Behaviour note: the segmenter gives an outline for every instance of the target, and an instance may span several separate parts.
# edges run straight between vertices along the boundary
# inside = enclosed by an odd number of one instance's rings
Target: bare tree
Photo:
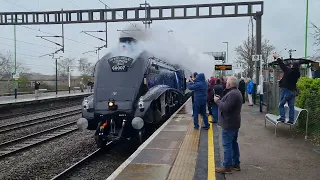
[[[314,30],[314,32],[312,34],[315,40],[314,45],[319,46],[320,46],[320,28],[313,23],[311,23],[312,27]],[[320,49],[319,50],[320,52]]]
[[[81,73],[83,75],[92,76],[94,68],[94,64],[92,64],[92,63],[87,60],[89,59],[84,58],[80,58],[79,63],[78,69]]]
[[[14,63],[12,53],[8,51],[4,54],[0,53],[0,80],[9,79],[11,78],[11,73],[14,72]],[[17,61],[16,64],[17,72],[21,74],[21,73],[25,73],[30,70],[28,68],[24,66],[24,64],[19,61]]]
[[[58,60],[58,75],[63,78],[66,79],[68,76],[68,67],[71,67],[75,65],[75,59],[73,58],[63,58],[65,59]]]
[[[312,27],[314,30],[314,32],[312,34],[314,38],[315,42],[314,43],[315,46],[320,46],[320,27],[317,26],[313,23],[311,23]],[[320,55],[317,53],[311,57],[312,59],[316,61],[320,61]],[[318,52],[320,52],[320,48],[319,47]]]
[[[252,55],[254,55],[256,51],[256,41],[254,36],[252,40],[252,38],[249,38],[243,41],[243,44],[235,48],[236,53],[237,57],[236,58],[236,62],[241,64],[241,67],[243,68],[245,75],[246,73],[248,77],[252,78],[254,71],[254,66],[255,62],[252,59]],[[275,47],[274,46],[269,44],[269,40],[265,39],[264,39],[261,46],[262,58],[266,61],[268,56],[275,50]]]

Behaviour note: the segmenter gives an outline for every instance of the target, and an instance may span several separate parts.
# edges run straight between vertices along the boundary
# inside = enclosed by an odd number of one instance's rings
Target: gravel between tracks
[[[71,174],[69,174],[68,179],[86,180],[90,179],[99,180],[104,180],[114,172],[121,164],[122,163],[138,148],[137,144],[133,144],[129,142],[125,143],[127,144],[119,144],[111,148],[113,149],[107,153],[103,152],[89,160],[76,169],[71,172]],[[113,162],[111,163],[108,162]]]
[[[38,113],[33,114],[29,115],[23,116],[12,118],[0,120],[0,125],[5,125],[17,122],[21,122],[41,117],[53,115],[59,113],[66,112],[74,110],[81,108],[81,105],[76,105],[78,106],[74,106],[58,109],[49,111]]]
[[[76,115],[59,119],[43,123],[32,126],[27,127],[15,130],[14,130],[0,134],[0,142],[4,142],[18,138],[34,133],[48,129],[54,127],[70,122],[76,122],[77,119],[81,117],[80,113],[79,115]]]
[[[13,179],[18,180],[18,179],[25,180],[31,179],[34,180],[39,179],[44,180],[49,179],[53,177],[65,169],[78,161],[92,152],[97,149],[94,140],[92,131],[80,131],[80,130],[61,137],[40,145],[32,148],[26,151],[18,153],[10,157],[5,158],[0,160],[0,179],[9,180]],[[105,163],[114,163],[114,161],[108,161]]]

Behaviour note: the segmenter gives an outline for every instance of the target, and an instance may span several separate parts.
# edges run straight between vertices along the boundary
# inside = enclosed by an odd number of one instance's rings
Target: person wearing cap
[[[280,116],[281,117],[277,120],[284,123],[286,118],[285,115],[285,110],[284,106],[287,102],[288,103],[289,109],[289,121],[286,123],[291,123],[291,125],[294,121],[294,112],[295,98],[297,89],[296,82],[297,84],[299,77],[300,79],[300,69],[299,71],[300,64],[296,62],[293,63],[288,66],[290,67],[288,67],[284,64],[282,59],[280,59],[278,55],[274,53],[274,59],[276,59],[280,67],[283,72],[284,73],[282,78],[279,82],[279,87],[281,88],[280,101],[279,106]]]

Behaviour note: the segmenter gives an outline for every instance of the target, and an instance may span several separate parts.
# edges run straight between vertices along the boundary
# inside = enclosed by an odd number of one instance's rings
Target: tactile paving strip
[[[198,149],[200,133],[200,130],[194,130],[193,126],[193,122],[191,121],[189,125],[187,133],[185,138],[178,153],[177,157],[172,167],[169,175],[168,180],[193,180],[195,172],[197,153],[198,155]],[[200,124],[202,124],[201,119],[199,123]]]

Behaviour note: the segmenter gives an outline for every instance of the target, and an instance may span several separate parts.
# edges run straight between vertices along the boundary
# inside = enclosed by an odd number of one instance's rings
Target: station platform
[[[223,156],[223,150],[221,138],[221,127],[211,123],[210,130],[194,130],[191,112],[191,101],[189,100],[147,140],[122,164],[106,180],[215,180],[220,180],[224,179],[231,180],[285,180],[289,179],[296,180],[312,180],[319,179],[320,175],[318,168],[320,165],[320,154],[313,150],[316,147],[305,141],[303,136],[298,135],[284,125],[279,127],[277,137],[274,136],[273,126],[264,127],[264,113],[260,113],[258,106],[250,107],[244,104],[242,110],[242,123],[239,133],[238,139],[240,150],[241,171],[234,171],[230,174],[224,175],[215,172],[215,167],[220,167]]]
[[[14,98],[14,96],[1,96],[0,99],[0,105],[14,104],[21,103],[25,103],[35,101],[40,101],[52,99],[66,98],[69,97],[84,96],[89,95],[92,93],[77,91],[72,91],[71,90],[70,95],[68,91],[62,91],[57,94],[54,92],[45,93],[41,93],[41,96],[37,98],[36,99],[34,94],[18,95],[17,99]]]

